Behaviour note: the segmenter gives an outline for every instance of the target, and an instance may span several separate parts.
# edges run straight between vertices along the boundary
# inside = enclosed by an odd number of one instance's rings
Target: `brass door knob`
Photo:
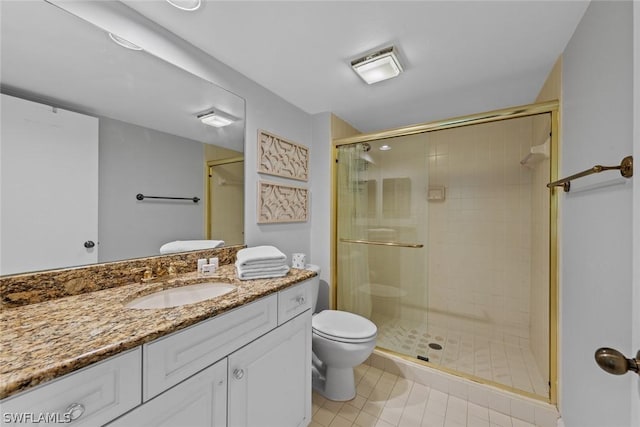
[[[628,359],[620,352],[611,348],[600,348],[595,353],[595,358],[596,362],[602,369],[611,374],[618,375],[622,375],[629,371],[632,371],[640,375],[640,351],[636,354],[636,358],[632,359]]]

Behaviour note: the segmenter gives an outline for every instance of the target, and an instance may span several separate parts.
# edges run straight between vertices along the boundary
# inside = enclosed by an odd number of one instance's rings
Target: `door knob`
[[[618,375],[624,374],[628,371],[632,371],[640,375],[640,351],[636,354],[636,358],[632,359],[627,359],[623,354],[616,350],[611,348],[600,348],[595,353],[596,362],[602,369],[611,374]]]
[[[244,372],[243,370],[238,368],[233,371],[233,375],[235,379],[239,380],[243,378],[244,376]]]

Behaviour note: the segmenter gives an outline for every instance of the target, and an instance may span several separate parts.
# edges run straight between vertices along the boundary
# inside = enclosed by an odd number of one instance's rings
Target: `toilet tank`
[[[321,270],[319,266],[311,264],[306,264],[305,269],[311,271],[317,272],[317,275],[311,278],[312,284],[312,313],[316,313],[316,307],[318,298],[320,278],[319,277]]]

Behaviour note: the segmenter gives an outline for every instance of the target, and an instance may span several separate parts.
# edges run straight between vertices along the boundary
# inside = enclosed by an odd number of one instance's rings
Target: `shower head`
[[[368,143],[362,143],[361,145],[364,152],[366,152],[370,151],[371,147],[372,146]]]

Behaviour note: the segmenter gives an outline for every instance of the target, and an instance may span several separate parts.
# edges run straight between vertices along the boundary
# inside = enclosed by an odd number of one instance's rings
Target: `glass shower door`
[[[370,319],[378,326],[378,347],[413,356],[427,356],[427,337],[417,336],[427,331],[428,297],[427,275],[428,263],[427,255],[428,209],[429,198],[439,198],[438,188],[430,186],[428,170],[430,161],[426,133],[338,147],[337,253],[338,309],[354,312]]]

